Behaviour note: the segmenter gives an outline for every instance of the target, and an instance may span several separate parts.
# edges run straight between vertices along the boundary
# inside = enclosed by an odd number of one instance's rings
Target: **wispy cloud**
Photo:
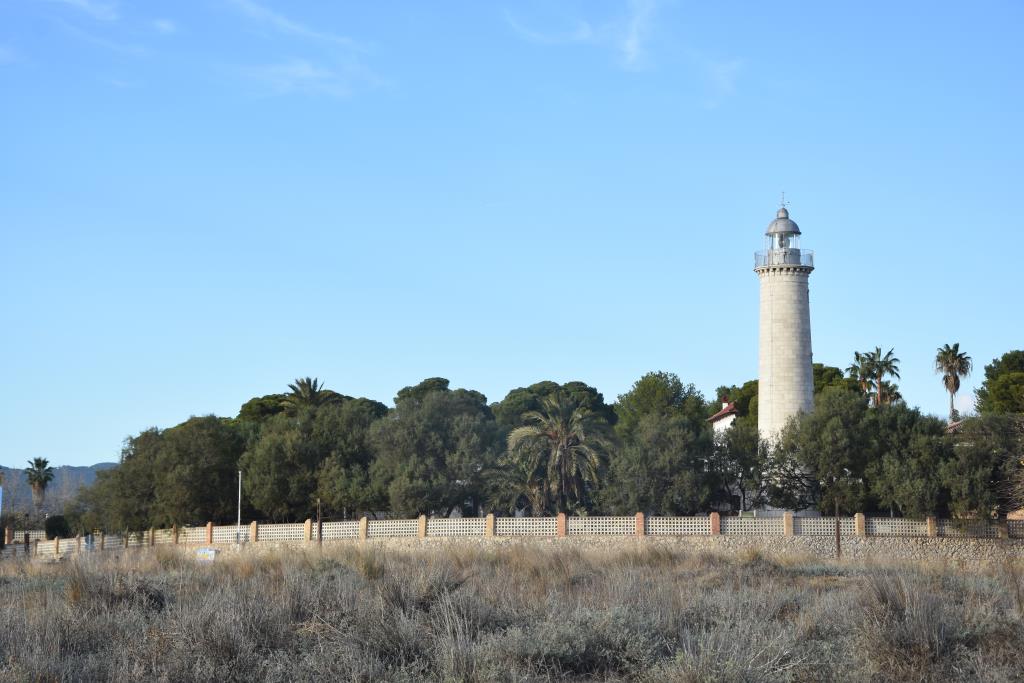
[[[111,40],[98,36],[66,22],[60,21],[59,24],[66,32],[82,41],[120,54],[138,57],[143,56],[149,53],[148,49],[142,45],[131,43],[123,43]]]
[[[229,3],[251,19],[264,24],[281,33],[303,38],[332,43],[351,48],[356,48],[355,42],[350,38],[332,33],[316,30],[304,24],[289,18],[282,14],[252,0],[228,0]]]
[[[625,34],[620,41],[618,46],[626,66],[634,68],[640,64],[644,56],[645,46],[650,30],[657,4],[655,0],[631,0],[629,14]]]
[[[347,97],[352,93],[348,77],[334,69],[313,63],[307,60],[295,58],[280,63],[254,67],[247,67],[242,70],[243,75],[259,84],[273,95],[302,94],[327,96],[337,98]]]
[[[567,30],[543,30],[527,25],[505,10],[503,19],[517,36],[530,42],[549,45],[572,44],[584,44],[606,48],[615,52],[622,66],[628,69],[638,69],[644,65],[647,54],[647,46],[659,0],[628,0],[623,15],[612,19],[597,22],[585,19],[578,19],[571,22],[572,26]]]
[[[743,60],[736,58],[721,60],[702,59],[705,78],[711,91],[710,96],[703,102],[707,108],[716,108],[726,99],[736,94],[737,88],[737,82],[744,64]]]
[[[175,22],[171,20],[163,18],[153,20],[152,25],[154,29],[163,34],[174,34],[177,30],[177,26]]]
[[[101,2],[97,0],[48,0],[51,2],[56,2],[71,7],[88,14],[95,19],[103,21],[114,21],[118,19],[117,5],[110,2]]]

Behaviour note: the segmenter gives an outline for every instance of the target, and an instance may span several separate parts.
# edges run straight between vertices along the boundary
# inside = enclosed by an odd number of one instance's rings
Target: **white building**
[[[755,253],[755,269],[760,281],[758,428],[764,438],[774,440],[790,418],[797,413],[810,411],[813,406],[813,382],[808,280],[814,268],[813,252],[799,248],[800,228],[790,218],[786,208],[782,207],[766,230],[765,249]]]
[[[707,422],[711,423],[716,441],[718,440],[719,436],[729,429],[738,416],[738,412],[734,403],[730,402],[725,398],[722,403],[722,407],[720,411],[708,418]]]

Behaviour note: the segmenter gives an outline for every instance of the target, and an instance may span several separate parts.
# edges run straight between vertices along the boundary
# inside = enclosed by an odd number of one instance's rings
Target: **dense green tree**
[[[985,366],[985,379],[982,384],[976,391],[977,409],[980,414],[1024,413],[1024,350],[1014,350],[1006,353]]]
[[[126,530],[139,531],[150,527],[153,504],[158,483],[156,464],[163,434],[158,428],[151,428],[125,440],[117,467],[99,472],[93,485],[81,491],[75,504],[78,516],[88,528],[100,528],[110,532],[118,532]]]
[[[574,381],[561,385],[551,381],[542,381],[529,386],[511,390],[502,401],[491,406],[499,426],[509,430],[523,424],[522,416],[528,412],[541,410],[543,398],[559,393],[566,395],[580,407],[590,411],[609,425],[614,425],[618,419],[613,406],[607,405],[602,394],[594,388],[582,382]]]
[[[317,477],[317,494],[330,512],[339,513],[347,517],[358,511],[369,511],[382,509],[385,504],[383,491],[371,485],[369,470],[373,457],[369,434],[372,424],[387,414],[387,407],[378,402],[360,398],[321,410],[314,426],[314,436],[329,448]]]
[[[542,399],[540,410],[530,411],[523,415],[524,425],[516,428],[508,436],[508,451],[510,456],[524,463],[523,469],[544,482],[547,495],[546,506],[549,511],[564,512],[587,510],[592,504],[598,481],[610,443],[607,433],[607,423],[601,416],[579,403],[576,397],[568,393],[558,392]]]
[[[735,405],[738,417],[753,416],[756,423],[759,384],[757,378],[746,382],[740,386],[720,386],[716,391],[716,399],[726,399]],[[721,408],[718,403],[711,403],[708,409],[712,414]]]
[[[768,483],[764,475],[768,464],[768,443],[760,437],[755,416],[737,417],[732,425],[716,438],[711,470],[716,474],[721,490],[718,498],[728,503],[732,510],[745,511],[764,505],[766,501]]]
[[[46,489],[54,477],[54,472],[47,459],[43,458],[35,458],[27,462],[29,466],[25,471],[27,480],[32,492],[33,503],[37,511],[40,511],[44,502]]]
[[[880,510],[915,517],[944,512],[948,503],[948,493],[939,474],[942,464],[952,456],[943,421],[926,415],[901,403],[897,403],[866,412],[862,422],[862,431],[869,436],[865,474],[872,500],[868,502],[868,507],[875,506]]]
[[[859,391],[858,380],[846,377],[840,368],[819,363],[812,363],[812,369],[814,390],[814,395],[819,395],[826,387],[836,387],[852,391]]]
[[[1007,484],[1014,479],[1016,466],[1024,457],[1024,416],[1012,414],[995,414],[966,419],[958,431],[951,436],[953,457],[942,464],[941,475],[950,493],[950,509],[958,517],[975,517],[986,519],[995,516],[1003,516],[1014,508],[1013,492]]]
[[[463,389],[449,390],[446,381],[433,378],[400,392],[393,411],[372,426],[370,439],[376,458],[371,467],[370,476],[373,486],[386,495],[390,509],[400,515],[434,514],[447,515],[458,507],[466,514],[477,514],[484,504],[487,491],[486,477],[495,464],[501,445],[498,429],[485,397],[479,392]]]
[[[947,344],[937,349],[935,361],[935,369],[942,377],[943,384],[950,396],[949,408],[950,406],[949,421],[953,422],[957,416],[954,405],[954,398],[960,387],[962,377],[968,376],[972,369],[972,359],[966,353],[959,351],[959,342],[951,346]]]
[[[817,398],[813,411],[795,416],[782,431],[778,444],[772,455],[772,500],[777,506],[798,509],[815,505],[824,510],[854,512],[862,510],[866,497],[864,475],[870,451],[869,436],[862,427],[867,407],[862,398],[841,388],[829,388]]]
[[[265,424],[257,443],[245,452],[238,463],[243,472],[243,490],[245,495],[263,514],[276,521],[292,521],[306,518],[312,513],[317,483],[317,474],[326,456],[324,446],[315,439],[314,432],[317,410],[312,407],[297,408],[295,414],[283,413],[270,418]]]
[[[261,423],[273,416],[285,410],[285,400],[288,394],[282,394],[270,394],[259,397],[254,397],[241,406],[237,418],[240,421],[244,421]]]
[[[237,506],[237,478],[238,464],[245,447],[244,440],[234,420],[210,416],[194,417],[181,424],[162,432],[154,458],[152,475],[157,481],[150,516],[150,523],[157,526],[169,526],[173,524],[202,524],[206,522],[225,523],[235,518]]]
[[[667,372],[649,372],[635,382],[629,392],[619,396],[614,408],[617,418],[615,429],[620,438],[629,439],[643,418],[648,415],[656,414],[660,415],[683,414],[696,418],[703,416],[706,410],[706,405],[702,394],[691,384],[684,384],[676,374]]]

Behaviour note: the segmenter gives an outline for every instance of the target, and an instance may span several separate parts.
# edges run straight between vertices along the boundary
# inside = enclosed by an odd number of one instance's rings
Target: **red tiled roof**
[[[725,407],[706,420],[709,422],[716,422],[732,414],[739,414],[733,402],[729,402]]]

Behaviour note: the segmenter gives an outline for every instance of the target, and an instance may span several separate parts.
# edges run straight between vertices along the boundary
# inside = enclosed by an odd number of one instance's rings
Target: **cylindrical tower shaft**
[[[756,255],[755,268],[760,280],[758,428],[763,438],[774,441],[790,418],[800,412],[810,411],[813,406],[813,377],[808,280],[813,268],[813,253],[799,248],[799,228],[788,216],[788,211],[783,207],[767,230],[767,249]]]

